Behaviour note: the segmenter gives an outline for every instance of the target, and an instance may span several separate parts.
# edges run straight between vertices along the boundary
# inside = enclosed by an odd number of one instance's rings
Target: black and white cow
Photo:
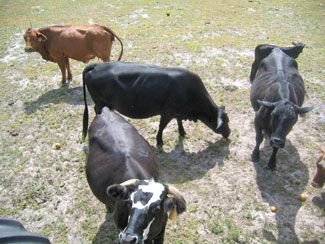
[[[163,130],[173,118],[177,119],[179,133],[181,137],[186,134],[181,121],[188,119],[193,121],[200,120],[216,133],[222,134],[223,137],[228,138],[230,131],[228,124],[229,120],[224,107],[217,107],[208,93],[202,81],[199,76],[187,70],[178,68],[165,68],[151,65],[135,63],[115,62],[107,62],[88,65],[84,70],[83,75],[83,81],[85,104],[85,108],[83,124],[83,136],[86,136],[88,124],[88,111],[85,90],[86,86],[95,104],[95,110],[96,114],[100,113],[101,109],[106,106],[117,111],[126,116],[137,119],[151,117],[157,115],[161,115],[158,133],[156,137],[157,141],[157,146],[162,146],[163,142],[162,138]]]
[[[255,112],[255,120],[254,120],[256,136],[256,145],[252,154],[252,161],[259,161],[259,147],[263,139],[263,131],[267,134],[270,139],[270,145],[274,148],[268,164],[269,169],[276,169],[276,156],[278,149],[285,146],[286,137],[291,130],[298,119],[298,114],[307,113],[314,107],[301,107],[303,103],[305,94],[304,82],[298,71],[298,66],[296,60],[285,53],[281,48],[274,46],[268,56],[261,60],[258,69],[258,73],[252,84],[250,99]]]
[[[92,191],[97,198],[107,206],[109,210],[113,210],[114,218],[117,227],[122,230],[118,239],[120,244],[159,244],[163,243],[165,229],[168,217],[172,219],[186,210],[186,203],[183,197],[178,190],[174,187],[157,182],[158,178],[158,160],[156,155],[151,147],[145,139],[138,133],[136,129],[121,116],[104,107],[101,114],[96,115],[89,129],[89,152],[87,160],[86,169],[87,180]]]
[[[255,59],[253,63],[251,68],[250,81],[252,83],[256,75],[260,62],[269,55],[272,51],[277,46],[268,44],[261,44],[255,47]],[[302,43],[298,43],[292,42],[293,46],[294,47],[277,47],[279,48],[286,54],[291,57],[295,59],[298,58],[299,54],[304,50],[302,49],[306,46]]]

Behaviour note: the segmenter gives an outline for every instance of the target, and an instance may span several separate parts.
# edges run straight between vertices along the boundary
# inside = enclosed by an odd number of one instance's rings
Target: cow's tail
[[[83,117],[83,140],[84,142],[87,135],[88,128],[89,116],[88,110],[86,89],[85,78],[86,73],[91,70],[94,69],[95,65],[96,64],[91,64],[86,67],[83,72],[83,91],[85,107]]]
[[[121,45],[121,51],[117,61],[120,61],[122,57],[123,53],[123,44],[121,40],[109,27],[105,26],[104,25],[105,30],[111,34],[112,36],[112,40],[113,42],[115,37],[116,37],[120,43]]]

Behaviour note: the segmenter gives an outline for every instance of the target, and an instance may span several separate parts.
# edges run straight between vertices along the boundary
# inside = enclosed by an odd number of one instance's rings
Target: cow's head
[[[257,100],[259,104],[264,106],[271,110],[272,110],[271,117],[272,133],[270,139],[270,144],[272,147],[283,148],[285,145],[286,137],[291,130],[294,125],[297,121],[298,117],[298,114],[306,113],[313,109],[313,106],[307,107],[300,107],[288,100],[283,100],[276,102],[270,102]]]
[[[224,106],[220,106],[215,116],[209,117],[201,116],[199,119],[211,129],[216,133],[221,134],[222,134],[223,137],[228,138],[229,136],[231,131],[229,127],[229,119],[227,113],[225,112],[225,108]]]
[[[323,186],[325,182],[325,148],[321,148],[321,150],[323,154],[318,160],[316,163],[317,167],[317,170],[311,184],[315,187],[318,188],[324,187]]]
[[[167,221],[167,217],[172,218],[176,217],[176,215],[185,211],[186,207],[186,202],[182,196],[176,188],[158,183],[153,180],[130,180],[121,184],[116,184],[112,185],[107,188],[107,193],[109,196],[117,201],[124,201],[127,209],[121,209],[124,213],[128,213],[128,221],[126,227],[119,235],[119,243],[124,244],[142,244],[147,240],[153,240],[164,231]]]
[[[32,28],[30,28],[25,32],[24,37],[24,39],[26,43],[25,51],[28,52],[30,52],[39,51],[44,42],[47,40],[47,37],[38,31]]]

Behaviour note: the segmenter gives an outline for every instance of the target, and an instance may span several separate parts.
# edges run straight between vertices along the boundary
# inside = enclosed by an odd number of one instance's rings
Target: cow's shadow
[[[59,88],[50,90],[47,92],[38,97],[37,100],[29,102],[25,102],[24,105],[24,109],[26,114],[32,114],[36,112],[37,110],[41,110],[49,104],[58,104],[65,103],[73,105],[81,105],[84,103],[83,100],[83,88],[81,87],[74,87],[70,88],[67,84],[67,86],[63,86]],[[92,104],[92,101],[88,94],[87,95],[87,100],[88,104]]]
[[[93,238],[92,243],[95,244],[103,244],[105,243],[118,244],[118,235],[120,231],[118,230],[116,226],[113,218],[113,214],[109,213],[106,213],[105,220],[101,225],[98,230],[95,237]]]
[[[183,139],[179,139],[178,143],[172,151],[168,152],[155,148],[159,159],[159,176],[160,182],[166,182],[174,184],[182,183],[202,178],[208,171],[218,165],[218,167],[224,167],[224,160],[229,154],[229,144],[232,142],[229,140],[225,143],[221,142],[221,139],[214,142],[206,141],[207,146],[204,150],[197,152],[189,152],[184,150]]]
[[[273,242],[281,243],[299,243],[295,230],[296,217],[302,203],[299,199],[299,194],[302,193],[309,181],[309,177],[308,168],[301,162],[299,153],[289,140],[287,140],[285,148],[279,150],[277,157],[277,169],[273,171],[266,169],[267,163],[272,151],[271,147],[265,144],[265,146],[260,152],[261,157],[259,162],[254,162],[254,166],[257,174],[256,178],[257,184],[261,193],[263,200],[269,204],[269,206],[276,206],[277,210],[275,214],[276,224],[276,228],[278,231],[278,235],[276,238],[270,229],[270,223],[265,224],[263,228],[263,234],[266,239]],[[300,180],[300,184],[295,183],[298,178]]]
[[[312,198],[312,200],[313,204],[320,208],[324,211],[325,209],[325,192],[322,192],[320,196],[316,196]]]

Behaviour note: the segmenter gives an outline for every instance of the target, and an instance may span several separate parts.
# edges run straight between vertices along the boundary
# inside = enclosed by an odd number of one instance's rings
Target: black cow
[[[115,223],[119,229],[123,230],[119,235],[119,243],[124,244],[153,244],[151,243],[159,244],[163,243],[165,229],[168,216],[172,218],[186,210],[186,203],[184,199],[177,189],[171,186],[165,185],[157,182],[158,176],[158,160],[153,150],[146,140],[139,134],[135,128],[119,115],[104,107],[101,114],[96,116],[89,129],[89,152],[87,160],[86,173],[89,186],[96,197],[107,206],[109,210],[113,210]]]
[[[252,65],[251,69],[250,78],[250,82],[252,83],[256,75],[260,62],[269,55],[272,51],[277,46],[268,44],[260,44],[262,45],[258,45],[255,49],[255,59]],[[303,48],[306,46],[302,43],[297,43],[291,42],[295,46],[291,47],[277,47],[279,48],[285,53],[291,57],[295,59],[296,59],[303,50]]]
[[[252,84],[250,99],[255,112],[255,117],[256,145],[252,154],[252,159],[254,162],[259,160],[259,147],[263,139],[263,129],[270,139],[270,144],[273,148],[272,156],[269,158],[268,168],[272,170],[276,168],[276,154],[279,148],[284,148],[286,137],[298,119],[298,114],[309,112],[314,107],[301,107],[303,103],[305,94],[304,82],[298,71],[298,66],[296,60],[288,55],[280,48],[275,46],[267,57],[260,61],[257,75]]]
[[[83,75],[84,98],[85,100],[85,108],[83,124],[83,136],[86,136],[88,124],[88,111],[85,90],[86,86],[95,104],[95,110],[96,114],[100,113],[101,109],[105,106],[116,110],[122,114],[132,118],[146,118],[157,115],[161,115],[159,130],[156,137],[158,146],[163,145],[162,134],[164,129],[173,118],[177,119],[179,134],[184,137],[185,131],[182,124],[182,120],[187,119],[195,121],[200,120],[215,132],[221,134],[226,138],[230,135],[230,130],[228,126],[229,119],[222,106],[218,108],[212,100],[199,76],[187,70],[178,68],[164,68],[151,65],[135,63],[115,62],[106,62],[88,65],[84,70]]]

